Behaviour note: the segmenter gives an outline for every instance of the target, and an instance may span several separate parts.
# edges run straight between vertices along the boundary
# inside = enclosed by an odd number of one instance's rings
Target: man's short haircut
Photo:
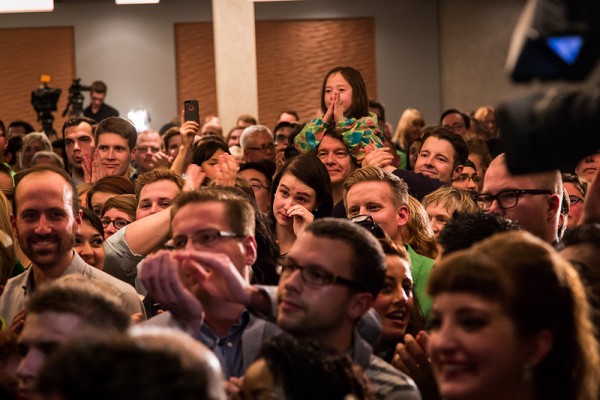
[[[583,180],[578,175],[569,173],[563,173],[562,175],[561,173],[563,183],[572,183],[579,192],[585,197],[588,187],[587,181]]]
[[[96,122],[93,119],[83,116],[79,117],[74,117],[69,119],[63,124],[62,131],[63,137],[67,136],[66,135],[66,130],[69,128],[78,126],[82,123],[86,123],[90,125],[92,129],[92,135],[93,137],[93,133]]]
[[[174,126],[166,130],[162,137],[163,139],[163,144],[165,149],[168,150],[171,138],[175,137],[173,136],[181,135],[180,131],[178,126]]]
[[[198,372],[194,379],[200,380],[204,388],[203,393],[199,393],[198,398],[209,400],[222,400],[225,395],[222,384],[223,378],[221,368],[218,360],[213,352],[200,342],[200,343],[190,335],[180,330],[171,328],[151,326],[137,325],[132,327],[129,331],[129,335],[135,342],[138,347],[151,351],[163,351],[173,355],[178,358],[181,364],[184,369],[194,370]]]
[[[438,243],[443,249],[443,257],[459,250],[467,249],[474,244],[483,240],[499,232],[515,230],[520,230],[519,226],[509,219],[497,214],[479,210],[474,212],[454,212],[452,216],[441,231],[438,239]]]
[[[455,168],[459,165],[464,165],[468,157],[469,152],[466,141],[460,135],[453,132],[447,128],[441,127],[437,127],[432,130],[423,134],[422,138],[424,144],[429,137],[434,137],[440,140],[445,140],[449,142],[454,149],[453,164],[453,168]]]
[[[151,400],[173,399],[184,400],[206,399],[211,400],[222,400],[226,398],[222,387],[219,395],[215,396],[207,389],[215,386],[212,374],[208,374],[206,370],[195,365],[184,365],[179,356],[170,351],[156,348],[146,348],[125,337],[120,337],[105,341],[76,340],[61,347],[47,359],[39,374],[37,382],[37,391],[47,398],[60,398],[64,400],[78,400],[82,399],[95,400],[103,399],[120,400],[138,399]]]
[[[301,120],[300,119],[298,112],[294,110],[285,110],[281,112],[279,116],[281,117],[281,115],[286,114],[288,114],[294,116],[295,120],[297,121]]]
[[[33,174],[45,174],[54,173],[59,175],[70,185],[73,196],[72,209],[75,216],[78,215],[80,207],[79,199],[76,185],[72,179],[65,170],[52,165],[37,165],[19,172],[15,175],[14,180],[15,185],[14,188],[14,195],[12,201],[13,211],[16,216],[17,214],[17,203],[16,199],[17,195],[17,190],[20,183],[26,176]]]
[[[96,146],[99,144],[99,137],[104,133],[114,133],[126,139],[129,147],[129,152],[135,148],[137,137],[137,131],[133,124],[124,118],[116,117],[110,117],[101,121],[95,128],[94,135]]]
[[[422,199],[422,204],[425,209],[431,205],[441,205],[448,211],[455,211],[471,213],[478,211],[479,209],[473,199],[472,194],[465,190],[451,186],[443,186],[428,194]]]
[[[203,188],[193,191],[188,191],[182,192],[172,201],[171,221],[180,209],[188,204],[197,203],[216,202],[224,204],[224,213],[231,230],[238,235],[254,236],[255,228],[255,216],[253,207],[247,199],[241,194],[237,194],[217,188],[212,188]]]
[[[463,120],[464,126],[465,124],[465,129],[469,129],[471,124],[470,123],[470,118],[464,113],[456,109],[446,109],[441,115],[439,121],[441,125],[442,121],[447,115],[452,114],[459,114]]]
[[[102,94],[106,94],[107,92],[107,86],[103,81],[97,80],[99,81],[94,81],[91,86],[91,92],[94,92]]]
[[[135,183],[135,192],[138,203],[139,201],[141,192],[144,186],[162,180],[168,180],[174,182],[177,186],[180,191],[181,191],[184,185],[184,181],[180,174],[169,169],[165,167],[159,167],[145,173],[139,175],[139,176]]]
[[[101,213],[102,216],[109,210],[114,208],[127,214],[132,221],[136,221],[136,217],[137,203],[138,203],[136,195],[132,194],[122,194],[109,198],[104,204]]]
[[[397,207],[408,204],[408,187],[402,179],[392,174],[377,167],[372,166],[368,166],[356,170],[350,174],[344,183],[344,188],[343,199],[347,210],[347,195],[351,188],[355,185],[362,182],[385,182],[390,186],[392,193],[392,198],[395,206]]]
[[[82,276],[74,274],[64,276],[39,288],[29,299],[25,307],[27,314],[40,314],[48,312],[72,314],[80,318],[86,327],[95,330],[98,335],[109,337],[116,333],[124,333],[130,325],[130,318],[118,296],[116,290],[102,282],[88,279]]]
[[[164,145],[163,141],[162,141],[159,133],[153,130],[149,129],[138,133],[137,135],[136,142],[136,147],[140,140],[141,140],[142,136],[151,136],[149,135],[155,136],[159,139],[160,147],[161,150],[164,150]]]
[[[135,184],[128,178],[121,176],[116,176],[106,176],[98,180],[88,192],[86,196],[87,196],[87,205],[91,208],[91,200],[94,194],[98,192],[104,192],[118,194],[135,194]]]
[[[533,186],[532,189],[540,189],[552,191],[553,193],[558,194],[562,199],[562,178],[559,170],[550,170],[552,171],[547,171],[528,174],[522,176],[530,177]],[[506,162],[506,153],[502,153],[492,160],[492,163],[497,163],[502,164],[504,168],[508,169]]]
[[[40,151],[35,153],[31,160],[31,164],[32,166],[37,165],[36,161],[41,158],[49,158],[53,163],[56,167],[63,169],[65,167],[63,159],[56,153],[53,151],[47,151],[43,150],[45,151]]]
[[[245,150],[248,142],[253,135],[258,132],[264,132],[268,134],[271,138],[271,142],[274,142],[274,138],[273,134],[269,128],[263,125],[250,125],[244,129],[240,137],[240,145],[243,151]]]
[[[257,123],[257,121],[255,117],[249,114],[241,114],[237,119],[237,121],[240,121],[251,124],[252,125],[256,125]]]
[[[378,295],[383,285],[386,269],[386,263],[384,254],[381,245],[375,237],[361,226],[348,220],[335,218],[323,218],[316,221],[307,226],[306,231],[318,238],[326,238],[335,240],[339,240],[347,244],[353,250],[351,270],[352,270],[352,280],[359,282],[364,289],[364,291],[372,294],[374,298]]]
[[[34,127],[29,123],[23,120],[16,120],[11,122],[10,122],[7,128],[7,130],[14,127],[21,127],[25,130],[25,134],[28,134],[35,131]]]

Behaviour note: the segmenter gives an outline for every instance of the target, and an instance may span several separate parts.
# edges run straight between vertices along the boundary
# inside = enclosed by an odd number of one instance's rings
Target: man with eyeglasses
[[[475,193],[479,192],[478,185],[482,179],[479,175],[476,169],[475,165],[471,160],[467,159],[464,164],[461,172],[456,178],[452,179],[452,186]]]
[[[168,166],[169,162],[169,157],[164,151],[163,142],[158,132],[148,130],[139,133],[137,137],[136,145],[133,158],[137,171],[132,177],[132,179],[136,179],[139,174],[148,172],[160,166]]]
[[[269,160],[274,162],[276,153],[273,135],[269,128],[263,125],[252,125],[245,128],[240,137],[240,143],[243,153],[244,162],[257,162],[263,160]]]
[[[18,332],[22,328],[25,317],[23,311],[25,300],[39,287],[61,276],[73,274],[81,275],[92,280],[99,280],[113,288],[120,298],[129,314],[143,313],[143,306],[136,292],[132,287],[102,271],[87,264],[73,249],[75,238],[82,220],[76,188],[66,171],[53,166],[41,165],[20,172],[15,179],[15,190],[11,220],[22,250],[31,261],[31,266],[22,274],[8,280],[4,291],[0,297],[0,316],[10,325],[13,332]]]
[[[456,109],[449,109],[444,111],[440,117],[440,125],[446,128],[451,130],[455,133],[460,135],[464,137],[470,127],[470,122],[469,117],[465,114]]]
[[[276,326],[249,313],[243,304],[222,299],[221,293],[226,285],[225,279],[237,287],[248,287],[250,279],[251,268],[256,259],[257,245],[254,237],[255,217],[253,208],[243,195],[215,188],[204,188],[199,190],[181,193],[172,204],[171,223],[172,239],[165,245],[171,251],[163,250],[146,257],[139,277],[151,296],[170,311],[149,319],[148,324],[180,327],[211,349],[220,361],[225,378],[240,377],[257,356],[261,343],[280,332]],[[262,292],[256,291],[257,296],[263,296]]]
[[[506,165],[506,154],[501,154],[492,161],[486,173],[482,192],[475,197],[477,204],[482,210],[499,214],[519,224],[521,228],[528,231],[548,243],[556,243],[557,238],[563,188],[560,173],[556,171],[518,175],[512,175]]]
[[[341,354],[348,354],[353,361],[362,367],[374,388],[377,399],[416,399],[420,397],[413,380],[372,354],[372,349],[355,331],[358,320],[369,310],[383,285],[386,267],[384,254],[376,238],[359,225],[346,220],[326,218],[316,221],[308,226],[302,235],[298,237],[288,254],[280,263],[279,270],[281,276],[278,289],[277,325],[295,336],[317,340],[335,349]]]

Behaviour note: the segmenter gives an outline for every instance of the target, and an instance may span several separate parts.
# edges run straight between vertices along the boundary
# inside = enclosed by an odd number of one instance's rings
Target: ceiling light
[[[132,4],[155,4],[159,3],[160,0],[115,0],[115,1],[117,5]]]
[[[0,13],[9,13],[32,12],[49,12],[53,11],[54,7],[54,0],[17,0],[19,1],[11,0],[0,0]]]

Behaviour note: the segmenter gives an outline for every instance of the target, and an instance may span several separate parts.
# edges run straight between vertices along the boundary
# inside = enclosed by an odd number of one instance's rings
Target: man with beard
[[[133,287],[85,263],[73,248],[75,235],[82,221],[77,193],[74,184],[65,171],[52,166],[42,165],[22,171],[15,178],[15,192],[13,200],[13,213],[11,221],[23,251],[32,262],[27,271],[9,280],[0,298],[0,315],[6,323],[10,323],[12,331],[17,332],[22,328],[25,317],[23,310],[25,301],[36,288],[63,275],[79,274],[93,280],[99,280],[112,287],[118,294],[126,310],[131,314],[143,312],[142,304]]]

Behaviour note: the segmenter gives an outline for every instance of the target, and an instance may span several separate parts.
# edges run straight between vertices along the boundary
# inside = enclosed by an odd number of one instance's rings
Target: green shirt
[[[417,254],[408,244],[404,244],[411,260],[411,272],[413,280],[414,294],[418,300],[425,319],[427,320],[432,307],[432,299],[426,294],[428,278],[433,269],[434,261],[433,259]]]

